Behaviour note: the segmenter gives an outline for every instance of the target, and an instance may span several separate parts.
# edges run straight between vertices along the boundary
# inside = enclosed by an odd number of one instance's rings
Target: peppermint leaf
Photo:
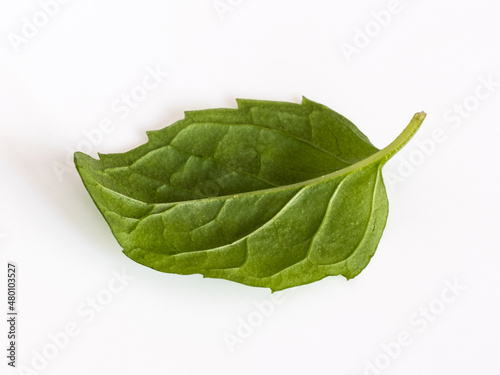
[[[399,137],[382,151],[378,149],[347,119],[326,107],[303,98],[302,104],[247,100],[238,100],[238,109],[216,109],[187,112],[184,119],[161,130],[148,132],[149,142],[125,153],[99,155],[100,161],[79,152],[75,153],[75,162],[84,184],[127,256],[139,263],[160,271],[179,274],[201,274],[206,277],[221,278],[253,286],[268,287],[275,291],[313,282],[331,275],[342,275],[349,279],[359,274],[366,266],[375,252],[385,226],[388,213],[388,203],[381,172],[382,167],[415,133],[426,116],[423,112],[417,113]]]

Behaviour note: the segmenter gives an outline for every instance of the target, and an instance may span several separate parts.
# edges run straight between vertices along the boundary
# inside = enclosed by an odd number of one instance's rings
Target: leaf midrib
[[[105,186],[96,180],[93,181],[103,188],[115,194],[120,195],[144,204],[151,205],[159,209],[166,205],[170,208],[173,206],[188,204],[192,204],[195,202],[204,202],[224,200],[232,198],[249,197],[256,195],[295,189],[310,185],[315,185],[351,172],[357,171],[377,162],[384,163],[388,160],[402,148],[407,144],[419,128],[426,115],[423,111],[415,114],[410,122],[395,140],[383,149],[364,159],[356,163],[326,175],[288,185],[252,191],[230,195],[202,198],[194,200],[181,201],[177,202],[155,203],[145,202],[138,199],[127,196],[111,189]],[[151,215],[160,214],[162,211],[151,214]]]

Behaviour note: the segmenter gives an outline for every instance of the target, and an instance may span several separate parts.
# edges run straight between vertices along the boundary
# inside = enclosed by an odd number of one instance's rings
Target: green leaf
[[[101,155],[99,161],[79,152],[75,153],[75,162],[84,184],[127,256],[139,263],[160,271],[179,274],[201,274],[207,277],[222,278],[253,286],[268,287],[275,291],[316,281],[331,275],[342,275],[349,279],[359,274],[366,266],[376,250],[386,223],[388,203],[381,172],[382,167],[415,133],[426,115],[422,112],[416,114],[401,135],[385,149],[379,150],[347,119],[326,107],[303,98],[302,104],[247,100],[238,100],[238,109],[216,109],[187,112],[184,119],[161,130],[148,132],[149,142],[125,153]]]

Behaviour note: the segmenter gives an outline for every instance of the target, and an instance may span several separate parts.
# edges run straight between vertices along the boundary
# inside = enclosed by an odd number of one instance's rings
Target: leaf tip
[[[74,152],[73,159],[74,163],[77,168],[81,165],[85,158],[85,157],[89,156],[84,153],[79,151],[75,151],[77,152]]]

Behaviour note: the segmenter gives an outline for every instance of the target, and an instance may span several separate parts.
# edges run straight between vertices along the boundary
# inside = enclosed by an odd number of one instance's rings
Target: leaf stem
[[[372,156],[382,153],[386,155],[381,159],[384,163],[388,160],[401,149],[405,146],[418,130],[426,117],[426,113],[422,111],[417,113],[416,113],[410,122],[397,138],[387,146],[379,152]]]
[[[323,176],[307,181],[298,183],[290,186],[308,184],[319,182],[333,178],[337,176],[362,169],[376,162],[384,164],[401,149],[405,146],[418,130],[426,116],[426,112],[419,112],[415,114],[410,122],[396,139],[387,146],[374,154],[365,159],[345,168]]]

